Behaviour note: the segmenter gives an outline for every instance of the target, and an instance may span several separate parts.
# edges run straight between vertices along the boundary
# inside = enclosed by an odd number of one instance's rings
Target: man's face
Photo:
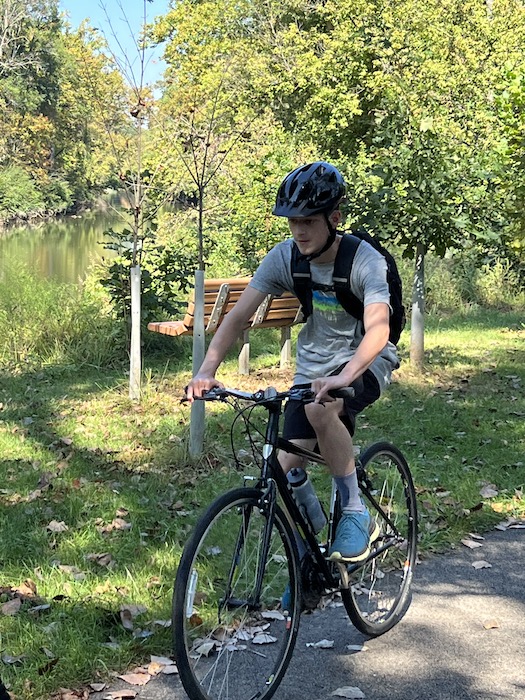
[[[325,244],[329,235],[329,231],[325,216],[322,213],[303,218],[289,218],[288,221],[293,238],[298,247],[301,254],[306,256],[318,252]],[[335,211],[329,217],[334,228],[339,222],[339,212]]]

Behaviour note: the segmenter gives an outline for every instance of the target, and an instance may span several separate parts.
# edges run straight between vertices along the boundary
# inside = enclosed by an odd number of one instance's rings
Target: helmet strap
[[[307,256],[300,256],[309,262],[319,257],[331,247],[334,242],[336,238],[336,228],[334,228],[326,211],[323,213],[325,218],[329,233],[328,237],[325,243],[322,248],[318,251]]]

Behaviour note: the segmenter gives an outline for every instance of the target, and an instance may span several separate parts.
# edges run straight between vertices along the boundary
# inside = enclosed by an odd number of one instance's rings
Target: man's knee
[[[305,413],[311,425],[316,432],[326,430],[330,428],[335,420],[339,420],[339,408],[331,403],[324,404],[310,403],[305,406]]]
[[[278,454],[278,460],[284,472],[288,473],[291,469],[304,467],[305,460],[299,456],[284,452],[280,451]]]

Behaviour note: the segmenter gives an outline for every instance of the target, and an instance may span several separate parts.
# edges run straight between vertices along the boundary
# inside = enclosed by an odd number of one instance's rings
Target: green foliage
[[[475,247],[466,250],[450,252],[443,258],[430,254],[425,259],[425,300],[426,308],[431,317],[447,316],[458,312],[471,313],[482,308],[504,311],[513,310],[518,311],[525,306],[525,267],[516,256],[511,256],[508,252],[495,250],[490,254],[480,255]],[[396,256],[402,278],[406,306],[410,305],[411,283],[413,272],[411,260],[401,258],[393,247],[392,251]]]
[[[525,47],[525,15],[521,3],[509,0],[494,5],[488,14],[486,5],[472,1],[459,7],[454,0],[427,2],[424,7],[411,0],[381,5],[365,0],[350,4],[341,0],[313,3],[306,0],[259,0],[200,2],[182,0],[156,25],[157,38],[167,40],[168,84],[164,99],[166,110],[179,115],[192,103],[203,104],[220,80],[227,99],[244,115],[258,109],[272,111],[277,139],[252,137],[253,157],[248,162],[280,161],[270,149],[286,139],[297,148],[294,165],[301,161],[302,152],[336,161],[350,181],[349,212],[351,220],[365,220],[373,231],[401,245],[406,256],[412,256],[419,243],[443,256],[446,250],[469,240],[483,247],[504,240],[509,226],[506,160],[502,122],[494,96],[508,80],[505,66],[520,63]],[[255,191],[241,189],[242,195],[229,206],[228,225],[239,217],[248,233],[264,231]],[[231,184],[243,169],[240,161],[225,164]],[[274,169],[272,177],[274,192],[285,170]],[[250,267],[257,257],[235,248]]]
[[[124,91],[122,79],[102,50],[103,44],[86,26],[74,32],[63,26],[59,17],[57,0],[28,3],[20,0],[0,4],[0,107],[2,111],[2,123],[0,127],[0,168],[18,168],[33,179],[40,210],[50,213],[62,212],[88,199],[108,183],[115,170],[114,148],[125,125],[125,114],[122,108]],[[17,215],[31,215],[35,210],[35,197],[29,197],[14,209],[2,206],[0,218],[5,219]],[[100,125],[100,113],[111,126],[107,133]]]
[[[501,84],[496,100],[504,126],[505,134],[507,140],[508,174],[504,184],[509,193],[508,209],[513,225],[511,232],[511,244],[522,252],[525,248],[525,93],[525,61],[518,65],[514,65],[510,68]]]
[[[21,168],[17,166],[13,166],[0,170],[0,216],[11,216],[28,215],[41,213],[46,210],[45,198],[43,194],[38,188],[33,178]]]
[[[184,249],[148,242],[141,254],[141,323],[144,329],[150,321],[172,319],[182,309],[184,303],[181,298],[187,291],[192,282],[194,265],[191,255]],[[130,325],[131,309],[130,271],[134,252],[130,249],[131,231],[125,228],[121,233],[110,229],[108,233],[113,241],[106,246],[119,251],[120,255],[109,263],[107,270],[103,273],[101,284],[107,291],[110,297],[114,316],[126,325]],[[152,334],[145,334],[146,342],[153,341]]]

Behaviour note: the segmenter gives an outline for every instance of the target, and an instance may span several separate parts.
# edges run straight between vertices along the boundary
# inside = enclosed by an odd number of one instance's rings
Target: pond
[[[85,278],[91,264],[103,258],[112,258],[116,253],[104,248],[104,241],[109,239],[103,233],[110,228],[122,231],[124,224],[121,215],[111,207],[106,207],[84,213],[78,216],[69,216],[30,225],[9,228],[0,232],[0,278],[7,265],[24,264],[39,277],[67,283],[76,283]]]

